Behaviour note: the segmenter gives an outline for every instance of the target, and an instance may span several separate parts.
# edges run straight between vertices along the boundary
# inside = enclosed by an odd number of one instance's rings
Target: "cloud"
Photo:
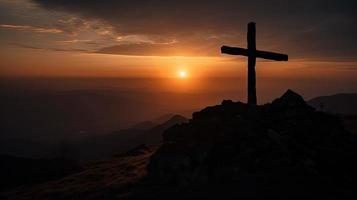
[[[84,49],[72,48],[53,48],[41,47],[35,46],[24,44],[13,44],[13,45],[18,47],[27,49],[42,50],[50,51],[61,52],[79,52],[86,53],[90,53],[92,52]]]
[[[107,21],[116,26],[117,30],[123,33],[168,33],[194,31],[200,30],[205,32],[209,30],[218,31],[236,30],[235,25],[240,25],[245,24],[251,20],[266,22],[270,25],[273,24],[291,24],[290,27],[307,23],[308,25],[317,22],[327,16],[337,13],[356,16],[354,12],[357,3],[352,0],[342,0],[338,2],[330,0],[316,0],[290,1],[276,0],[268,1],[252,0],[248,1],[238,0],[178,0],[169,1],[155,0],[89,0],[85,1],[75,0],[33,0],[40,5],[49,9],[55,9],[79,14],[84,17],[100,19]]]
[[[26,25],[18,25],[4,24],[0,24],[0,28],[7,29],[9,29],[21,31],[29,31],[39,33],[63,33],[63,31],[59,29],[55,28],[53,28],[37,27]]]
[[[54,24],[54,28],[55,27],[60,30],[71,35],[76,35],[80,32],[90,28],[90,24],[85,20],[79,18],[73,17],[64,17],[66,18],[61,18],[57,20]]]
[[[146,38],[153,45],[142,45],[138,47],[156,52],[160,50],[152,49],[154,47],[164,50],[166,47],[169,52],[173,45],[166,46],[157,44],[165,38],[169,41],[175,40],[183,46],[190,42],[194,45],[215,45],[217,41],[210,44],[197,44],[193,39],[205,38],[213,35],[217,36],[218,43],[245,46],[246,23],[250,21],[257,21],[257,47],[266,50],[283,51],[290,54],[292,58],[319,57],[350,57],[357,53],[357,47],[351,44],[357,43],[357,12],[355,12],[357,1],[353,0],[342,0],[338,1],[328,0],[307,0],[295,1],[273,0],[269,1],[253,0],[248,1],[244,0],[174,0],[170,1],[154,0],[88,0],[84,1],[78,0],[32,0],[38,5],[46,9],[67,12],[89,21],[98,20],[107,23],[112,29],[97,31],[115,38],[117,35],[123,37],[141,36]],[[124,49],[124,46],[113,45],[110,49]],[[236,36],[236,39],[221,37],[222,35]],[[210,54],[203,50],[202,54]]]
[[[74,39],[70,39],[72,40],[66,40],[56,41],[57,43],[66,44],[75,44],[79,43],[90,44],[96,44],[94,41],[90,40]]]
[[[154,44],[143,43],[139,44],[129,44],[117,45],[103,48],[95,52],[97,53],[108,54],[128,55],[137,56],[215,56],[219,55],[215,49],[210,49],[210,51],[200,51],[200,48],[196,49],[190,48],[183,48],[179,45],[171,44]]]
[[[127,38],[122,38],[119,40],[119,44],[106,47],[100,49],[95,53],[114,54],[124,55],[143,56],[219,56],[220,52],[219,50],[221,45],[220,40],[215,37],[205,37],[195,36],[191,35],[190,38],[186,38],[183,40],[175,40],[155,38],[150,39],[133,36],[134,37],[127,36]],[[220,36],[223,38],[230,39],[230,37],[224,36]]]

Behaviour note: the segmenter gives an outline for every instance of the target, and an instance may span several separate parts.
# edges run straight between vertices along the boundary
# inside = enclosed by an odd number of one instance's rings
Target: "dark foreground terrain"
[[[239,102],[223,101],[221,105],[209,107],[193,114],[193,118],[187,123],[176,125],[166,130],[163,135],[163,144],[159,146],[149,146],[143,145],[125,154],[119,155],[111,159],[93,164],[79,172],[61,179],[33,186],[25,186],[3,193],[4,199],[183,199],[202,198],[209,199],[250,198],[261,199],[267,197],[272,197],[288,199],[299,199],[309,197],[314,197],[324,199],[338,199],[357,196],[355,189],[357,185],[357,140],[356,135],[347,130],[339,117],[318,111],[306,104],[301,96],[289,90],[280,98],[269,104],[258,106],[252,106]]]

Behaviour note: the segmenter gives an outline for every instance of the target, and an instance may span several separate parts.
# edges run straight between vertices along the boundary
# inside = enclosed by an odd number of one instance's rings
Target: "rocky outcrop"
[[[163,135],[164,143],[151,158],[148,168],[149,176],[152,180],[183,185],[215,183],[248,180],[252,179],[267,182],[278,180],[284,182],[284,180],[295,181],[300,180],[304,181],[319,180],[323,181],[332,180],[339,180],[338,183],[345,183],[353,181],[357,177],[355,172],[356,166],[357,145],[355,136],[344,129],[337,117],[318,111],[307,105],[303,98],[289,89],[283,96],[266,105],[254,106],[228,100],[223,101],[221,105],[209,107],[193,114],[193,118],[187,123],[174,126],[165,131]]]

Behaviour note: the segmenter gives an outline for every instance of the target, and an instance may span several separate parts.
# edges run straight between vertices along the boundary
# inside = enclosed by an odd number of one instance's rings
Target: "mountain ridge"
[[[337,94],[329,95],[316,97],[308,101],[308,104],[319,110],[336,114],[349,115],[357,115],[357,94],[355,93],[339,93]]]

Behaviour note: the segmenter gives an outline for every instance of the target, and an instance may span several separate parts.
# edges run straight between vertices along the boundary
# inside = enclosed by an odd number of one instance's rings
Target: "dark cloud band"
[[[106,21],[114,27],[116,31],[122,35],[138,34],[151,36],[155,38],[166,37],[175,38],[185,44],[201,35],[202,37],[217,36],[218,40],[206,41],[211,44],[198,44],[193,41],[194,45],[211,46],[229,42],[236,44],[244,44],[246,23],[250,21],[256,21],[258,26],[258,44],[269,50],[283,50],[295,57],[308,57],[313,56],[326,57],[330,56],[341,57],[350,57],[357,52],[357,47],[353,46],[357,41],[357,13],[355,9],[357,5],[356,0],[343,0],[339,1],[327,0],[310,0],[290,1],[276,0],[268,1],[252,0],[248,1],[232,0],[174,0],[170,1],[154,0],[70,0],[33,0],[39,5],[47,9],[54,9],[76,14],[88,19],[98,19]],[[138,48],[137,52],[144,52],[139,49],[146,49],[148,54],[158,52],[155,48],[160,49],[161,54],[167,47],[167,52],[171,52],[172,47],[154,44],[146,44],[145,48],[134,43],[130,48],[135,54],[134,47]],[[112,47],[99,50],[107,53],[109,48],[111,53],[125,54],[129,46],[118,46],[114,43]],[[241,33],[235,40],[227,40],[219,35],[231,35]],[[205,54],[210,54],[210,48]]]

